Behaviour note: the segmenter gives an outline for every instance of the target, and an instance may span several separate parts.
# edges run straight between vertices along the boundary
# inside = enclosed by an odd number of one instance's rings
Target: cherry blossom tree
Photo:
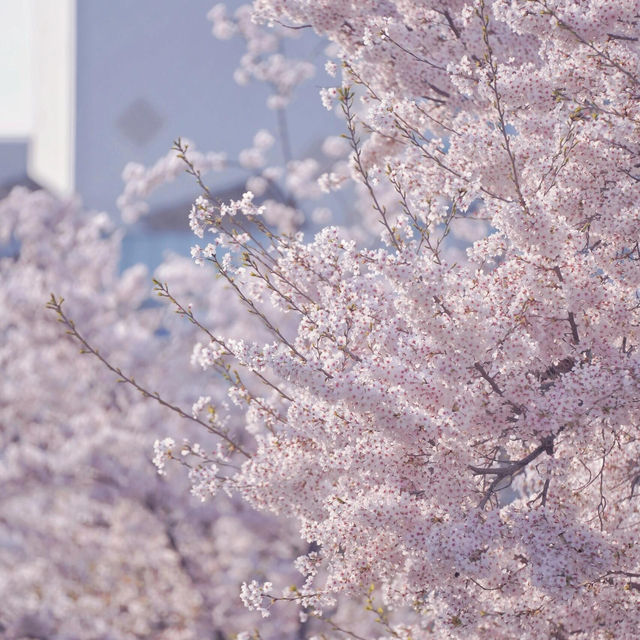
[[[340,227],[327,227],[307,241],[299,234],[274,234],[265,220],[270,210],[249,192],[238,202],[217,204],[204,192],[189,215],[193,231],[210,242],[192,251],[197,262],[209,265],[268,336],[268,342],[234,336],[199,319],[170,287],[159,282],[157,291],[204,332],[196,359],[211,370],[238,371],[227,392],[245,418],[245,435],[218,427],[217,465],[207,486],[240,496],[256,509],[292,520],[311,548],[294,563],[307,578],[302,586],[283,588],[275,580],[246,582],[241,593],[248,606],[268,614],[279,599],[299,604],[304,614],[323,619],[341,597],[375,610],[378,638],[633,638],[639,623],[640,559],[637,538],[640,473],[637,428],[639,365],[638,261],[640,4],[635,0],[516,0],[343,2],[339,0],[255,0],[255,19],[295,29],[311,28],[335,44],[326,71],[342,77],[321,93],[325,105],[344,114],[344,136],[351,148],[349,175],[327,174],[320,183],[330,189],[350,179],[376,218],[381,240],[364,247]],[[450,250],[451,230],[458,227],[474,240],[461,261]],[[51,305],[70,332],[82,340],[82,331],[56,297]],[[175,458],[170,441],[157,442],[156,464]],[[358,636],[356,616],[332,632]],[[182,161],[204,186],[198,167],[182,152]]]

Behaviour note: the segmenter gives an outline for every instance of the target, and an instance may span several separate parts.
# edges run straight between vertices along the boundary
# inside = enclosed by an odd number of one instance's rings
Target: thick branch
[[[541,444],[535,449],[522,459],[500,467],[486,467],[486,468],[469,465],[469,469],[476,475],[480,475],[484,476],[491,475],[495,476],[491,483],[485,492],[481,501],[478,505],[482,510],[496,490],[498,485],[504,478],[511,478],[543,453],[553,455],[553,447],[555,436],[552,434],[542,440]],[[544,503],[546,500],[548,485],[546,481],[543,493]]]

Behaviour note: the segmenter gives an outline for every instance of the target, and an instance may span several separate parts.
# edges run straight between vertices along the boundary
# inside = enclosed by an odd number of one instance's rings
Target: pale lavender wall
[[[255,131],[261,127],[274,127],[275,113],[265,108],[266,91],[257,83],[241,88],[233,82],[232,74],[243,48],[242,40],[218,41],[211,34],[211,24],[205,17],[214,0],[82,0],[77,3],[77,89],[76,186],[87,206],[115,212],[115,200],[122,188],[121,172],[126,162],[133,160],[148,164],[166,153],[177,135],[193,139],[201,150],[224,150],[234,153],[250,145]],[[318,97],[319,84],[327,80],[320,64],[319,76],[307,82],[304,94],[289,110],[294,154],[304,152],[326,132],[339,128],[339,122],[320,105]],[[187,200],[196,191],[190,179],[161,191],[154,200],[162,206]],[[136,101],[143,115],[140,131],[129,137],[123,131],[122,121],[136,129],[136,117],[123,115]],[[314,35],[308,33],[306,40],[296,46],[319,53]],[[240,2],[228,2],[228,6],[240,6]],[[226,183],[233,182],[235,176],[229,176]],[[319,62],[325,61],[320,52]]]

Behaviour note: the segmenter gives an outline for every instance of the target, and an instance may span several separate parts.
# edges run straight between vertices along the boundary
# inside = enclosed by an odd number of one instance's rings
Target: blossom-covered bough
[[[227,465],[217,481],[258,509],[294,519],[312,549],[296,562],[307,581],[278,595],[268,584],[249,583],[242,590],[248,606],[268,611],[269,602],[289,598],[319,617],[342,595],[362,599],[380,593],[379,636],[398,638],[633,638],[639,623],[640,555],[638,545],[640,470],[638,437],[639,365],[640,98],[640,4],[635,0],[526,0],[424,1],[256,0],[256,18],[294,27],[308,25],[334,42],[342,65],[342,85],[324,91],[324,102],[343,111],[353,179],[377,216],[382,242],[363,249],[336,227],[325,228],[312,239],[271,233],[250,193],[237,203],[220,206],[203,197],[194,205],[192,229],[209,244],[193,251],[197,260],[211,265],[269,337],[267,342],[228,338],[211,329],[196,357],[205,366],[237,369],[250,382],[232,381],[229,395],[246,414],[247,438],[218,450]],[[447,252],[447,234],[459,221],[486,231],[457,262]]]

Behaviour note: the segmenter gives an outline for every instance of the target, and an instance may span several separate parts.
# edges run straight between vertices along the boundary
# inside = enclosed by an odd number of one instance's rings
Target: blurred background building
[[[226,151],[231,157],[249,146],[257,129],[276,129],[276,113],[266,108],[267,88],[256,83],[241,88],[233,81],[233,72],[245,48],[242,38],[220,41],[213,37],[207,15],[215,0],[0,0],[0,186],[5,190],[16,183],[41,186],[60,196],[79,195],[87,208],[106,211],[119,218],[115,202],[122,189],[121,171],[129,160],[149,165],[168,152],[177,136],[194,140],[202,151]],[[187,175],[150,198],[152,213],[145,222],[130,230],[125,245],[124,263],[140,260],[150,263],[159,262],[158,246],[182,250],[192,241],[187,227],[187,210],[199,189]],[[293,157],[316,155],[323,133],[336,128],[336,120],[319,105],[319,80],[309,80],[288,111]],[[233,170],[213,176],[214,189],[224,195],[243,189],[243,174]],[[312,34],[303,34],[301,47],[319,60],[324,61],[322,49],[318,49]],[[232,12],[242,2],[226,2]]]

